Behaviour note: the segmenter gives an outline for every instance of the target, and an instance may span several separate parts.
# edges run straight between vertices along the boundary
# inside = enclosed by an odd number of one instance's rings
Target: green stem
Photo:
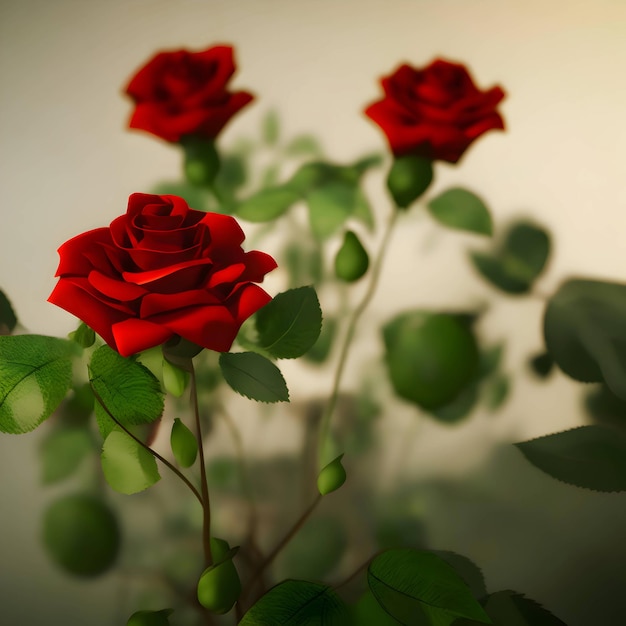
[[[265,558],[258,567],[247,583],[246,588],[240,596],[240,601],[244,600],[256,581],[266,569],[297,533],[302,527],[318,505],[323,496],[318,494],[316,498],[298,519],[287,533],[269,554]]]
[[[108,408],[101,397],[90,382],[91,389],[96,399],[110,418],[128,435],[141,446],[167,467],[184,482],[201,504],[204,507],[202,496],[190,481],[171,463],[137,437],[114,416]]]
[[[203,545],[205,560],[205,567],[209,567],[212,563],[212,558],[210,542],[211,536],[211,518],[210,503],[205,463],[201,425],[197,392],[197,387],[195,371],[192,360],[189,358],[190,388],[190,394],[195,418],[196,436],[198,444],[200,471],[203,515]]]
[[[369,285],[361,301],[352,314],[341,350],[334,378],[332,390],[330,397],[320,421],[318,441],[318,469],[322,468],[327,463],[324,455],[325,445],[329,435],[331,420],[338,400],[339,390],[349,351],[359,321],[372,299],[378,285],[383,261],[385,257],[392,232],[399,214],[399,210],[394,210],[389,218],[379,251],[372,268]]]

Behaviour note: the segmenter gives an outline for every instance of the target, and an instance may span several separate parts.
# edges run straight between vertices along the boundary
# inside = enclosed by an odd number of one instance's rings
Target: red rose
[[[504,121],[495,108],[506,94],[498,85],[486,91],[480,91],[474,84],[465,66],[438,59],[423,69],[416,69],[404,64],[392,74],[381,81],[385,95],[383,99],[370,105],[365,111],[366,115],[379,125],[387,137],[392,152],[397,156],[409,154],[456,163],[472,142],[484,133],[492,129],[504,129]]]
[[[233,115],[250,102],[254,97],[246,91],[230,92],[225,88],[235,69],[232,46],[217,46],[196,53],[185,50],[158,53],[140,69],[127,86],[126,93],[137,103],[128,126],[147,131],[169,142],[180,142],[182,137],[189,135],[210,139],[214,139]]]
[[[60,279],[48,300],[77,316],[98,333],[113,348],[125,356],[156,346],[177,335],[201,346],[217,351],[228,351],[242,323],[272,298],[255,283],[262,281],[265,274],[277,266],[272,257],[260,251],[243,252],[241,244],[246,236],[231,216],[192,210],[182,198],[168,195],[161,196],[136,193],[129,197],[127,213],[115,219],[108,228],[98,228],[72,238],[59,248],[60,263],[56,274]]]

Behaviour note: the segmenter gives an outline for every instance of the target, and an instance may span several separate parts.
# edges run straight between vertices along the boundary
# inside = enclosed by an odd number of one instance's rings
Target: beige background
[[[377,79],[403,61],[422,66],[437,55],[468,63],[479,86],[502,85],[509,94],[502,107],[508,132],[487,134],[470,150],[457,167],[438,165],[435,192],[453,184],[467,185],[485,197],[498,225],[511,216],[529,215],[555,231],[554,257],[538,288],[547,294],[569,275],[624,279],[626,200],[624,153],[626,146],[626,3],[620,0],[358,0],[145,0],[100,2],[80,0],[0,0],[0,286],[12,300],[23,324],[31,333],[64,334],[73,329],[76,320],[45,301],[54,283],[57,245],[79,232],[106,224],[123,211],[129,193],[143,190],[178,171],[180,157],[174,149],[145,135],[124,130],[131,107],[120,92],[128,78],[155,50],[227,42],[235,44],[239,70],[233,85],[253,91],[258,100],[233,120],[219,141],[225,146],[241,135],[257,132],[260,118],[269,108],[278,108],[286,135],[309,131],[319,136],[330,157],[341,162],[384,147],[382,133],[361,114],[364,105],[379,97]],[[481,415],[452,432],[425,421],[410,457],[415,470],[427,478],[478,471],[481,494],[491,502],[519,498],[519,507],[532,507],[539,489],[552,506],[520,527],[505,516],[504,528],[469,546],[451,515],[480,527],[471,496],[438,500],[441,510],[432,503],[436,547],[467,553],[484,566],[490,588],[515,587],[546,603],[571,624],[582,626],[586,594],[600,604],[604,588],[624,570],[601,539],[624,525],[623,497],[588,493],[537,478],[533,470],[507,456],[511,482],[494,484],[490,469],[476,469],[495,445],[550,432],[582,423],[576,407],[578,388],[559,376],[548,389],[530,383],[522,368],[524,355],[540,347],[541,300],[498,299],[483,331],[489,338],[510,338],[506,366],[521,379],[504,415],[494,419]],[[21,437],[0,436],[0,602],[15,624],[112,624],[114,580],[82,585],[59,577],[41,554],[37,540],[39,511],[52,492],[38,487],[34,435]],[[471,237],[443,234],[427,220],[409,219],[397,235],[370,321],[382,320],[389,310],[416,305],[465,306],[494,295],[472,276],[464,260],[465,249],[481,245]],[[389,210],[378,173],[367,182],[381,218]],[[579,574],[569,598],[554,581],[576,569]],[[530,548],[516,541],[523,530],[536,534]],[[404,431],[387,433],[390,449],[399,444]],[[82,609],[69,608],[77,590],[85,601]],[[297,394],[298,373],[289,371]],[[594,528],[601,517],[602,536]],[[590,559],[603,563],[586,567]]]

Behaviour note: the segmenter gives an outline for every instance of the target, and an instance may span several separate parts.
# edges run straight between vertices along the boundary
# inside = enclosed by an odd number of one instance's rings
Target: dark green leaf
[[[482,570],[470,559],[460,554],[449,551],[435,551],[436,554],[454,568],[454,569],[465,582],[471,590],[474,597],[479,600],[487,595],[487,588]]]
[[[41,444],[42,483],[51,484],[71,476],[80,466],[83,460],[93,448],[93,442],[89,432],[86,428],[71,427],[67,428],[58,428],[48,433]]]
[[[515,444],[528,460],[539,469],[553,477],[564,482],[588,489],[607,492],[626,491],[626,435],[618,431],[594,425],[580,427]]]
[[[554,362],[549,353],[543,352],[534,356],[529,359],[529,366],[534,374],[541,379],[547,378],[553,369]]]
[[[490,620],[463,580],[448,563],[433,553],[405,548],[388,550],[375,558],[368,567],[368,584],[373,594],[384,609],[402,624],[435,624],[439,626],[449,626],[459,617],[463,617],[490,624]]]
[[[104,442],[101,458],[102,469],[107,482],[112,488],[120,493],[128,495],[140,492],[155,484],[160,478],[155,458],[152,454],[126,433],[115,427],[109,434]]]
[[[269,110],[263,118],[262,127],[263,140],[268,146],[273,146],[278,142],[280,131],[280,124],[278,115],[275,110]]]
[[[485,389],[483,393],[483,396],[485,404],[490,411],[494,411],[500,408],[504,403],[509,395],[510,387],[510,378],[504,374],[500,373],[485,383]]]
[[[306,359],[314,363],[323,363],[329,356],[337,330],[337,320],[333,318],[325,317],[323,321],[322,329],[319,337],[311,349],[304,355]]]
[[[367,591],[359,600],[356,604],[350,607],[352,620],[351,626],[396,626],[401,623],[386,612],[380,605],[374,596],[371,591]]]
[[[616,426],[622,428],[626,428],[626,401],[622,400],[614,394],[611,391],[605,384],[600,385],[595,385],[587,389],[586,393],[584,406],[588,413],[596,423]]]
[[[45,547],[55,563],[71,574],[83,577],[93,577],[102,574],[114,564],[120,549],[120,530],[115,516],[109,507],[102,501],[92,496],[80,494],[63,497],[53,502],[45,511],[43,521],[43,538]]]
[[[170,626],[169,616],[174,612],[173,609],[161,609],[163,610],[155,611],[143,610],[133,613],[127,622],[125,626]]]
[[[221,165],[215,183],[222,189],[229,190],[231,193],[243,186],[247,179],[247,168],[245,159],[241,156],[234,154],[222,156]]]
[[[524,221],[520,221],[511,225],[503,240],[492,253],[487,254],[475,252],[470,255],[476,269],[489,281],[504,292],[512,294],[520,294],[528,292],[544,268],[550,253],[550,238],[546,230],[540,227]]]
[[[161,416],[164,406],[163,395],[159,381],[149,369],[131,358],[124,358],[106,345],[100,347],[93,353],[89,367],[90,379],[94,390],[99,395],[105,406],[119,422],[127,426],[154,422]],[[96,404],[96,410],[102,417],[102,412],[99,400]]]
[[[268,626],[269,624],[287,626],[345,626],[350,621],[347,607],[331,587],[313,582],[294,580],[287,580],[272,588],[253,605],[239,622],[240,626]]]
[[[309,249],[303,242],[289,243],[283,253],[284,258],[282,263],[278,263],[289,271],[290,286],[295,287],[305,284],[317,283],[321,281],[323,272],[323,261],[319,245]]]
[[[440,422],[450,424],[456,424],[468,416],[474,408],[478,399],[478,389],[477,384],[469,383],[452,402],[436,409],[429,411],[430,415]]]
[[[83,348],[88,348],[92,346],[95,342],[95,332],[88,326],[83,322],[81,322],[78,327],[76,331],[70,333],[69,338],[74,341]]]
[[[306,197],[308,193],[317,187],[332,180],[337,178],[336,167],[330,164],[319,161],[303,164],[289,180],[286,186],[302,197]]]
[[[495,593],[490,595],[485,605],[486,612],[492,618],[494,626],[567,626],[564,622],[534,601],[510,590]]]
[[[311,285],[288,290],[279,294],[255,314],[255,321],[259,339],[259,346],[277,358],[297,358],[307,352],[316,342],[320,334],[322,323],[322,314],[315,289]]]
[[[219,361],[222,375],[231,388],[241,395],[257,401],[270,403],[288,401],[289,395],[285,381],[279,369],[270,361],[261,355],[251,352],[242,353],[221,353]]]
[[[54,412],[64,398],[70,388],[72,373],[72,357],[76,355],[78,348],[70,341],[38,335],[19,335],[17,336],[0,336],[0,431],[13,434],[25,433],[34,429]]]
[[[17,324],[17,318],[10,302],[4,292],[0,289],[0,335],[6,335],[11,333],[15,328]]]
[[[432,216],[443,225],[454,229],[478,233],[478,234],[491,235],[493,230],[492,222],[490,214],[482,199],[466,189],[458,188],[452,188],[443,192],[428,203],[428,207]]]
[[[386,325],[383,330],[386,350],[386,361],[390,378],[396,393],[401,397],[427,410],[434,410],[446,406],[456,399],[476,375],[479,361],[477,344],[471,329],[452,314],[437,314],[421,311],[416,311],[399,315]]]
[[[549,301],[544,318],[544,335],[548,352],[563,372],[576,380],[587,382],[605,382],[616,395],[626,400],[626,285],[617,283],[586,280],[570,280],[563,284]]]
[[[299,198],[295,192],[285,186],[263,189],[242,202],[236,209],[236,215],[242,219],[252,222],[262,222],[274,220],[286,212]]]

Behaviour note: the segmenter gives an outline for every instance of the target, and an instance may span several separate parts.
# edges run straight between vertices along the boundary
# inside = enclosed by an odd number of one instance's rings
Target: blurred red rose
[[[265,274],[276,267],[275,259],[260,251],[244,252],[241,246],[245,236],[235,219],[229,216],[190,209],[182,197],[134,193],[129,198],[127,213],[115,219],[108,228],[95,229],[72,238],[59,248],[60,261],[56,276],[61,277],[48,300],[80,318],[124,357],[160,344],[177,335],[203,347],[222,352],[229,350],[242,323],[272,298],[255,283],[262,282]]]
[[[139,70],[129,83],[125,91],[134,101],[136,105],[129,123],[130,127],[147,131],[169,142],[178,143],[182,137],[191,135],[207,139],[214,139],[233,115],[254,99],[251,93],[243,91],[229,92],[226,87],[235,70],[232,46],[216,46],[200,52],[181,50],[158,53]]]
[[[440,160],[456,163],[472,142],[485,132],[494,129],[504,129],[504,121],[495,108],[506,95],[498,85],[484,92],[475,86],[467,69],[462,65],[438,59],[423,69],[417,69],[403,63],[393,74],[381,80],[385,95],[383,99],[370,105],[365,111],[366,115],[379,125],[387,137],[392,152],[397,156],[413,154],[435,160]]]

